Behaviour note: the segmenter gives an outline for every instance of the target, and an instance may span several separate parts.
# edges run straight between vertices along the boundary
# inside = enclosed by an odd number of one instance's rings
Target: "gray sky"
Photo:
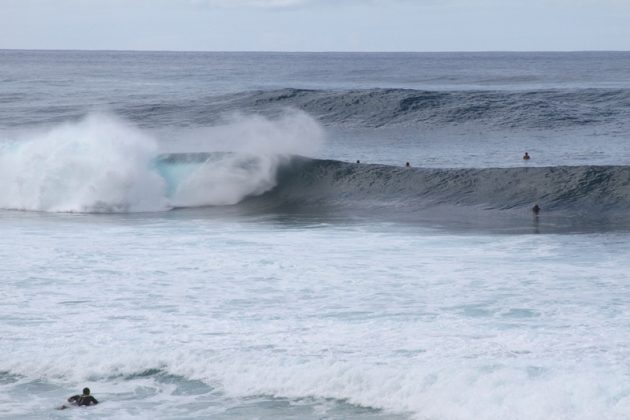
[[[476,51],[501,50],[630,50],[630,0],[0,0],[0,48],[49,49],[122,49],[145,50],[272,51]]]

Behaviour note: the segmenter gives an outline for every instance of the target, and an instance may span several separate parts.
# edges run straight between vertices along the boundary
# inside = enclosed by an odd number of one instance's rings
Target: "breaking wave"
[[[317,122],[303,113],[291,113],[272,120],[257,116],[236,118],[231,123],[198,133],[198,143],[211,150],[217,146],[229,152],[209,155],[195,165],[183,164],[168,166],[161,153],[158,142],[146,132],[114,116],[101,114],[91,115],[77,122],[62,124],[45,133],[31,134],[26,138],[0,144],[0,208],[5,209],[54,212],[106,213],[164,211],[177,207],[188,207],[235,204],[247,196],[260,194],[274,187],[278,165],[287,159],[285,155],[302,150],[311,151],[321,143],[323,135]],[[220,142],[213,142],[213,136],[220,136]]]
[[[322,133],[316,121],[304,114],[293,114],[274,121],[258,116],[202,133],[205,138],[219,135],[221,152],[187,153],[161,153],[156,141],[145,132],[115,117],[103,115],[92,115],[77,123],[68,123],[24,141],[3,144],[0,153],[0,208],[52,212],[132,212],[163,211],[183,207],[224,206],[236,205],[254,211],[298,211],[320,212],[343,209],[358,213],[413,214],[438,207],[462,208],[505,213],[527,209],[537,202],[546,213],[560,212],[597,217],[610,213],[625,214],[630,204],[630,166],[579,166],[488,168],[411,168],[314,159],[294,156],[300,149],[312,151],[314,144],[321,142]],[[212,143],[200,141],[196,144],[208,146]]]

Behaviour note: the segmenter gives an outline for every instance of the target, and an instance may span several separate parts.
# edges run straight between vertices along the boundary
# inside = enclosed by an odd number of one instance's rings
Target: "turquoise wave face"
[[[186,179],[192,175],[201,165],[201,163],[191,162],[171,162],[158,159],[154,162],[154,168],[164,180],[166,184],[166,194],[167,198],[172,199],[174,198],[178,187],[182,180]]]
[[[171,153],[158,155],[153,161],[152,167],[164,180],[166,184],[166,192],[167,198],[172,200],[176,198],[176,194],[182,183],[189,179],[205,165],[217,164],[223,159],[230,157],[234,157],[235,153],[225,152],[195,152],[193,153]]]

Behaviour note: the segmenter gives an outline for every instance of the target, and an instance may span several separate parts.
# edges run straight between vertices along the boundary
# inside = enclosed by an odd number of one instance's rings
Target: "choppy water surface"
[[[630,411],[629,217],[630,183],[628,53],[535,54],[293,54],[112,53],[0,51],[0,353],[0,418],[117,418],[544,419],[624,419]],[[86,385],[103,404],[86,409],[54,410]],[[529,210],[535,202],[543,208],[537,217]],[[526,149],[533,157],[527,163],[520,159]]]

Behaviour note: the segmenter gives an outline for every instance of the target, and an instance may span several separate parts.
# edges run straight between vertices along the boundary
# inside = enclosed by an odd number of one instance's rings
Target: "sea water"
[[[630,411],[630,281],[630,239],[627,209],[630,202],[630,53],[420,54],[310,54],[0,51],[0,418],[98,418],[501,419],[624,419]],[[97,407],[54,410],[86,385],[101,403]],[[543,208],[537,216],[530,209],[536,202]],[[526,162],[520,158],[526,150],[533,158]]]

